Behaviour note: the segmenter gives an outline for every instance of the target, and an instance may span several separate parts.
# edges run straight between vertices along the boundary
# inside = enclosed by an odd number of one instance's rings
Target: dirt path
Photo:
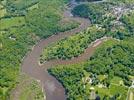
[[[43,65],[44,67],[39,66],[38,62],[39,60],[39,58],[44,48],[45,47],[49,45],[50,43],[55,42],[61,39],[69,36],[81,31],[85,29],[90,26],[90,21],[87,19],[76,17],[71,17],[71,15],[70,11],[66,11],[64,15],[66,17],[70,19],[72,19],[81,23],[79,27],[68,31],[59,33],[56,35],[54,35],[46,39],[41,40],[39,43],[34,46],[32,51],[24,58],[22,65],[22,72],[36,79],[41,81],[42,87],[43,87],[45,91],[46,97],[47,100],[64,100],[66,99],[65,90],[61,84],[52,76],[47,72],[47,69],[59,64],[68,64],[77,63],[85,60],[89,58],[93,53],[95,49],[98,45],[100,45],[103,40],[105,40],[106,39],[101,39],[97,41],[87,48],[83,54],[78,57],[71,60],[54,60],[47,62]],[[97,46],[96,45],[97,43]]]

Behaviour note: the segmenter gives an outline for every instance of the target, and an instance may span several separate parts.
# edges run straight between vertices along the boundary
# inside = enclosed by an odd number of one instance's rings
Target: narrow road
[[[77,63],[85,60],[89,58],[93,53],[96,47],[100,45],[103,40],[105,40],[106,39],[101,39],[93,43],[92,44],[92,45],[87,48],[83,54],[78,57],[71,60],[54,60],[47,62],[43,65],[43,67],[38,64],[39,59],[42,52],[44,48],[48,46],[49,44],[57,41],[61,39],[69,36],[86,29],[90,25],[90,21],[87,19],[76,17],[69,16],[71,15],[71,14],[69,10],[66,10],[64,16],[68,18],[68,19],[72,19],[81,23],[79,27],[68,31],[59,33],[50,37],[46,39],[41,40],[39,43],[34,46],[32,51],[26,55],[26,56],[23,61],[22,66],[22,72],[40,81],[44,90],[46,91],[44,91],[47,100],[66,100],[65,90],[61,84],[52,76],[47,72],[47,69],[56,66],[54,65],[63,64],[68,64]],[[96,46],[96,42],[97,44],[97,46]],[[98,43],[99,41],[99,44]]]

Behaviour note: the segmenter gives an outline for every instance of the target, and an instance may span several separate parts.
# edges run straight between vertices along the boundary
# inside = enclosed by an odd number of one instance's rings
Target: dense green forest
[[[55,32],[65,31],[76,27],[80,24],[72,20],[70,21],[61,21],[63,17],[62,15],[64,6],[67,2],[67,0],[39,0],[0,0],[0,100],[4,100],[8,98],[11,89],[15,87],[20,72],[20,68],[23,58],[26,54],[37,41],[41,38],[51,36],[51,35],[57,33]],[[62,25],[62,27],[59,26]]]
[[[117,98],[120,100],[125,100],[127,92],[127,87],[125,86],[130,86],[132,81],[130,77],[134,75],[134,61],[133,63],[134,57],[134,46],[133,41],[134,41],[133,37],[131,38],[129,38],[123,41],[120,41],[110,40],[104,43],[99,47],[98,47],[96,51],[90,59],[90,60],[87,61],[79,64],[69,65],[64,65],[58,66],[55,68],[49,69],[49,72],[57,78],[63,85],[66,89],[67,94],[68,96],[68,100],[87,100],[89,99],[90,91],[90,87],[94,87],[99,96],[104,100],[116,100]],[[89,83],[89,80],[86,79],[90,78],[92,79],[92,83]],[[99,87],[99,85],[104,85],[101,87]]]
[[[88,18],[92,21],[93,26],[106,30],[101,33],[103,35],[96,34],[95,30],[90,33],[88,29],[75,35],[65,39],[61,40],[58,42],[50,45],[49,47],[45,48],[43,54],[44,54],[44,58],[45,60],[56,59],[60,58],[61,59],[70,59],[70,57],[76,57],[81,54],[82,51],[78,50],[84,49],[88,47],[89,43],[90,43],[96,39],[96,35],[101,37],[102,36],[109,36],[117,39],[115,39],[104,42],[101,46],[97,48],[95,52],[90,59],[86,61],[81,63],[70,65],[59,65],[54,68],[48,69],[49,73],[56,77],[63,85],[65,87],[68,98],[68,100],[87,100],[89,99],[92,92],[89,88],[94,88],[97,96],[100,96],[102,100],[126,100],[128,89],[131,86],[134,75],[134,44],[133,46],[134,38],[134,19],[133,15],[134,10],[131,8],[134,6],[133,1],[121,0],[116,4],[116,3],[111,0],[108,0],[111,2],[95,3],[83,4],[79,5],[72,10],[73,14],[77,16]],[[82,35],[86,33],[86,31],[89,37],[91,33],[93,39],[89,38],[90,42],[86,42],[84,43],[88,44],[83,48],[83,43],[81,47],[77,44],[82,42],[79,41],[88,41],[87,36],[82,38],[81,40],[76,37],[84,36]],[[77,53],[71,53],[72,48]],[[118,11],[121,7],[122,11]],[[90,29],[93,29],[92,25]],[[51,57],[52,58],[47,58],[47,57]],[[115,10],[118,9],[117,11]],[[66,52],[63,51],[65,50]]]
[[[44,62],[45,60],[56,59],[70,59],[70,58],[79,56],[80,54],[84,52],[84,51],[88,46],[91,42],[95,41],[95,40],[105,36],[110,37],[112,37],[118,39],[125,39],[126,37],[130,37],[134,35],[133,20],[133,13],[134,11],[130,12],[132,10],[130,10],[126,13],[122,14],[122,15],[117,21],[117,17],[119,16],[113,14],[112,11],[114,11],[113,7],[117,7],[117,5],[111,3],[107,3],[100,3],[94,4],[96,3],[83,4],[78,6],[74,8],[72,12],[75,14],[78,14],[80,17],[91,18],[89,19],[93,20],[93,26],[92,26],[88,29],[85,31],[81,32],[76,35],[63,39],[56,43],[51,44],[50,46],[45,48],[41,57],[41,62]]]
[[[73,14],[78,16],[91,19],[92,23],[96,23],[101,24],[99,23],[103,24],[101,23],[105,24],[105,21],[103,20],[109,20],[109,22],[111,18],[111,20],[114,19],[114,16],[109,16],[107,17],[106,13],[107,15],[110,11],[111,7],[115,6],[114,5],[114,3],[104,2],[101,3],[93,3],[81,4],[75,7],[72,11]]]
[[[67,38],[63,39],[60,41],[51,45],[44,50],[43,55],[42,55],[40,60],[42,61],[40,62],[44,62],[45,60],[58,59],[71,59],[72,57],[76,57],[80,55],[80,54],[84,52],[85,48],[89,47],[88,46],[88,43],[89,45],[92,41],[96,41],[95,40],[100,38],[105,35],[105,29],[96,27],[94,24],[93,26],[89,27],[85,32],[81,32],[73,36],[71,36]]]
[[[116,100],[117,98],[120,100],[125,100],[127,93],[128,89],[131,85],[134,73],[134,14],[134,0],[118,0],[118,4],[116,0],[106,0],[110,2],[92,3],[80,4],[71,11],[76,16],[87,18],[91,20],[92,24],[89,28],[84,31],[80,32],[75,35],[69,37],[52,44],[45,48],[41,56],[40,60],[42,63],[46,60],[57,59],[70,59],[78,56],[83,53],[86,48],[95,40],[105,36],[110,37],[117,38],[104,43],[99,47],[89,60],[86,61],[79,64],[59,66],[48,70],[50,74],[54,76],[62,83],[66,90],[68,100],[88,100],[91,92],[89,88],[94,87],[97,95],[98,95],[104,100]],[[68,2],[68,0],[0,0],[0,100],[5,100],[9,99],[10,92],[16,85],[20,77],[20,67],[23,60],[27,52],[31,50],[32,46],[40,40],[40,39],[48,37],[59,32],[62,32],[78,27],[79,23],[72,20],[63,20],[63,11],[65,10],[65,6]],[[27,89],[31,91],[33,91],[33,87],[28,86]],[[43,99],[42,93],[38,94]],[[90,83],[89,80],[93,80]],[[37,83],[32,84],[36,87],[35,84]],[[40,93],[42,91],[39,89]]]

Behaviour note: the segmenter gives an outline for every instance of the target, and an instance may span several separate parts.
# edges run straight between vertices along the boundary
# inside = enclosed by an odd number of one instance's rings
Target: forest
[[[40,59],[42,63],[43,62],[46,60],[57,59],[71,59],[72,57],[76,57],[80,55],[80,54],[84,52],[85,48],[89,47],[88,46],[88,44],[89,44],[93,41],[102,37],[105,35],[105,29],[101,28],[98,28],[94,25],[90,27],[84,32],[81,32],[73,36],[71,36],[67,38],[61,40],[56,43],[53,44],[53,43],[43,51],[43,56],[42,54]]]
[[[90,5],[86,4],[78,5],[78,7],[74,8],[72,12],[77,15],[77,14],[81,16],[80,17],[90,17],[91,21],[92,19],[96,22],[93,22],[92,26],[90,27],[86,30],[75,35],[61,40],[56,43],[52,43],[52,44],[45,48],[41,56],[40,61],[41,63],[48,60],[55,59],[71,59],[71,58],[79,56],[82,52],[83,53],[86,48],[89,47],[89,44],[94,41],[105,36],[110,37],[111,37],[122,40],[128,37],[130,37],[134,35],[133,20],[133,11],[134,13],[133,9],[132,12],[128,12],[122,15],[119,20],[117,20],[117,16],[113,14],[114,15],[109,15],[112,16],[114,17],[110,19],[110,18],[108,14],[114,10],[112,8],[117,6],[117,5],[109,3],[105,2],[107,3],[88,4]],[[86,15],[84,16],[84,14],[88,14]],[[108,7],[113,6],[110,8]]]
[[[95,50],[95,52],[87,61],[76,64],[66,65],[59,65],[54,68],[48,69],[49,73],[56,77],[63,85],[65,87],[67,95],[67,99],[70,100],[89,100],[91,92],[90,88],[94,88],[97,96],[98,96],[103,100],[126,100],[127,96],[128,88],[131,87],[132,82],[134,73],[134,44],[133,46],[134,38],[134,19],[133,14],[134,10],[130,7],[134,5],[134,4],[130,4],[134,2],[133,1],[121,0],[116,4],[110,0],[110,2],[99,3],[95,4],[89,3],[76,6],[72,11],[75,16],[79,16],[81,17],[88,18],[92,21],[92,25],[99,27],[100,27],[105,30],[101,36],[109,36],[114,38],[105,42]],[[88,35],[92,34],[86,30],[84,31],[79,33],[66,39],[62,40],[61,40],[57,43],[52,44],[46,48],[45,48],[43,52],[45,60],[49,60],[51,58],[45,58],[45,56],[47,57],[51,57],[47,54],[52,55],[52,59],[69,59],[65,55],[70,53],[71,57],[75,57],[75,54],[73,54],[72,55],[70,51],[73,47],[73,51],[80,50],[84,48],[81,45],[79,49],[78,48],[77,46],[72,46],[72,45],[80,41],[79,39],[75,38],[76,37],[83,34],[87,32]],[[119,9],[119,8],[123,9],[123,13],[119,11],[115,12],[115,8]],[[96,32],[94,30],[93,32],[92,38],[97,37],[96,36]],[[61,49],[66,50],[66,54],[62,50],[61,54],[60,51]],[[81,40],[86,41],[86,37]],[[87,45],[88,45],[92,42],[91,38],[91,42],[86,42],[88,43]],[[119,5],[122,3],[123,7]],[[69,41],[73,39],[73,42]],[[128,9],[130,10],[126,10],[126,7]],[[89,46],[86,46],[84,49],[86,48]],[[61,58],[62,56],[63,54],[63,58]],[[96,9],[93,8],[95,7]],[[81,54],[80,52],[79,55]]]
[[[9,99],[10,92],[16,85],[18,81],[18,79],[20,75],[20,67],[24,57],[28,51],[30,51],[33,45],[38,42],[41,38],[45,38],[54,34],[57,32],[69,30],[78,26],[80,24],[74,21],[68,21],[64,22],[64,21],[61,22],[63,16],[62,16],[64,5],[68,2],[65,0],[51,0],[53,1],[45,0],[0,0],[0,100],[7,100],[8,97]],[[59,26],[62,25],[62,27]],[[50,8],[48,9],[45,8]]]
[[[120,42],[119,41],[111,40],[105,42],[99,47],[97,49],[93,55],[89,60],[82,63],[80,63],[72,65],[60,65],[54,68],[48,70],[50,73],[51,74],[55,76],[63,85],[66,89],[67,94],[68,96],[68,100],[88,100],[91,90],[90,92],[90,87],[94,87],[97,93],[101,98],[103,100],[114,100],[118,99],[121,100],[125,100],[127,92],[127,87],[125,86],[131,86],[131,83],[132,81],[130,76],[133,76],[134,74],[134,61],[133,63],[134,57],[134,48],[133,41],[134,41],[133,37]],[[92,83],[89,83],[88,78],[90,78],[92,79]],[[102,85],[102,87],[99,87],[99,85]],[[120,89],[115,89],[118,88]]]
[[[91,20],[91,24],[89,28],[72,36],[63,39],[51,44],[43,50],[40,60],[41,63],[54,59],[60,59],[64,60],[71,59],[78,56],[83,53],[85,49],[89,47],[92,42],[105,36],[114,38],[105,42],[97,48],[95,52],[87,61],[76,64],[70,65],[59,65],[55,67],[47,70],[48,72],[61,82],[65,89],[68,100],[88,100],[91,92],[90,89],[92,86],[95,90],[96,95],[100,96],[104,100],[126,100],[128,89],[131,85],[134,78],[134,17],[134,0],[107,0],[107,2],[81,4],[75,7],[72,11],[74,17],[82,17]],[[80,23],[73,20],[63,20],[64,18],[63,13],[69,0],[0,0],[0,100],[9,100],[12,91],[20,82],[21,74],[21,65],[25,56],[40,39],[45,39],[60,32],[64,32],[78,27]],[[29,95],[24,91],[34,91],[33,87],[38,90],[34,94],[36,100],[43,97],[41,90],[35,81],[31,78],[31,83],[27,84],[31,86],[26,86],[22,94],[26,95],[24,97]]]

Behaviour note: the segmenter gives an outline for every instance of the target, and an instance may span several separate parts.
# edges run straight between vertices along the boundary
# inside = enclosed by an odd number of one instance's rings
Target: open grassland
[[[0,9],[0,18],[5,16],[6,12],[6,9]]]
[[[35,80],[25,75],[21,75],[19,78],[17,86],[11,91],[10,100],[29,100],[27,99],[36,100],[44,100],[45,96],[44,98],[44,95],[42,91],[41,84]]]
[[[130,90],[128,96],[128,100],[133,100],[134,98],[134,88],[130,88]]]
[[[106,0],[108,1],[117,3],[121,3],[130,4],[134,4],[134,0]]]
[[[0,6],[0,18],[5,16],[5,15],[7,12],[3,5],[1,3]]]
[[[16,7],[18,9],[24,9],[29,7],[30,6],[35,4],[39,2],[39,0],[8,0],[8,3],[11,3],[8,5],[14,5],[14,7]]]
[[[97,90],[101,98],[105,98],[104,97],[108,99],[111,95],[111,97],[114,95],[120,95],[115,99],[122,100],[126,100],[125,97],[126,99],[127,95],[128,88],[124,87],[125,86],[120,86],[117,84],[118,85],[114,84],[111,83],[112,85],[111,84],[109,88],[100,88],[96,86],[95,89],[96,92]],[[118,88],[118,89],[117,90],[117,88]]]
[[[38,3],[37,3],[33,5],[29,7],[28,6],[28,10],[38,9],[39,5]]]
[[[12,27],[16,27],[21,26],[25,24],[25,20],[24,17],[11,17],[13,18],[8,18],[0,19],[0,27],[1,25],[0,30],[3,30],[8,29]]]

